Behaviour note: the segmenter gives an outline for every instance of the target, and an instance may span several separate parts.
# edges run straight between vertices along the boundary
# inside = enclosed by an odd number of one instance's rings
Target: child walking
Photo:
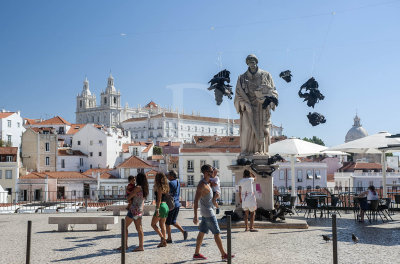
[[[217,202],[217,199],[219,199],[221,194],[220,181],[219,177],[217,176],[218,172],[219,172],[217,168],[213,168],[213,173],[211,179],[210,177],[210,182],[213,193],[213,197],[212,201],[214,206],[216,209],[216,214],[219,214],[220,208],[219,210],[219,206]]]

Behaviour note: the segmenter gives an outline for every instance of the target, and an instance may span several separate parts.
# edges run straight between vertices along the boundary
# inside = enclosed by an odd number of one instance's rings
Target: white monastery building
[[[21,139],[22,133],[26,130],[23,126],[23,119],[21,116],[19,111],[17,112],[8,112],[4,110],[1,110],[0,115],[0,139],[8,145],[6,146],[12,147],[16,147],[20,148],[21,143]]]

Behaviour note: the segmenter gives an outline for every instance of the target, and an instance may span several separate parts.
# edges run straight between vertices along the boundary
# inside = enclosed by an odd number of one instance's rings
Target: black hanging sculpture
[[[262,105],[262,108],[265,109],[272,103],[274,103],[276,107],[277,105],[278,107],[278,99],[276,97],[270,96],[266,96],[264,101]]]
[[[286,70],[286,71],[281,72],[279,76],[280,77],[286,81],[287,83],[291,82],[291,76],[292,78],[291,72],[290,70]]]
[[[275,155],[268,158],[268,163],[266,164],[271,165],[279,161],[283,162],[284,160],[279,154],[275,154]]]
[[[241,166],[250,165],[252,164],[252,160],[245,158],[241,158],[237,160],[237,165]]]
[[[298,94],[300,98],[304,98],[304,101],[307,101],[307,105],[314,108],[315,104],[319,102],[319,100],[323,100],[325,98],[322,94],[318,89],[318,82],[312,77],[305,83],[301,86],[299,91]],[[302,90],[304,89],[306,90],[303,94]],[[308,93],[306,92],[309,91]]]
[[[231,85],[229,85],[230,81],[230,73],[229,71],[225,69],[225,70],[221,71],[212,78],[208,83],[210,83],[210,88],[209,86],[208,90],[214,90],[216,103],[219,105],[222,103],[224,95],[231,99],[233,94]]]
[[[323,115],[316,112],[311,113],[310,111],[309,114],[307,116],[309,120],[309,122],[312,126],[316,126],[320,124],[325,123],[326,121],[325,117]]]

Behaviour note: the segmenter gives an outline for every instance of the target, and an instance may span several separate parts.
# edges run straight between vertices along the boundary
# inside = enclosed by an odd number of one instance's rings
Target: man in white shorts
[[[245,212],[245,227],[246,225],[245,231],[251,230],[249,231],[251,232],[256,232],[259,230],[254,229],[254,226],[255,212],[257,208],[255,193],[254,183],[255,179],[254,175],[251,174],[249,170],[244,170],[243,179],[240,180],[239,185],[239,192],[240,202],[242,206],[242,208]],[[248,227],[248,221],[249,211],[250,213],[250,230]]]

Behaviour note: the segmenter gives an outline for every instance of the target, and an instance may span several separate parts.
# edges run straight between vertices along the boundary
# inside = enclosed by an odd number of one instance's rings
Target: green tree
[[[0,147],[4,147],[5,146],[5,142],[0,138]]]
[[[162,155],[162,148],[157,146],[154,146],[153,149],[153,154],[156,155]]]
[[[325,146],[325,145],[322,139],[319,138],[315,136],[314,136],[311,138],[304,137],[303,140],[309,142],[320,145]]]

